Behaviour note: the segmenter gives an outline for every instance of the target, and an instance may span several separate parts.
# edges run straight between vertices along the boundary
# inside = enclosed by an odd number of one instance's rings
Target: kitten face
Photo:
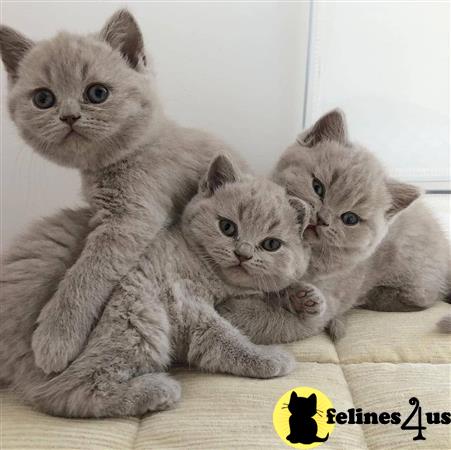
[[[305,203],[290,204],[288,197],[282,188],[267,180],[249,180],[238,181],[235,173],[232,179],[222,179],[219,184],[212,188],[212,183],[206,185],[194,201],[186,208],[183,219],[185,236],[199,255],[207,261],[211,262],[214,268],[224,281],[231,285],[268,292],[283,289],[303,273],[307,265],[308,254],[304,248],[300,236],[306,214]]]
[[[346,128],[342,114],[334,111],[320,119],[312,128],[301,135],[296,143],[289,147],[280,160],[273,174],[274,180],[285,187],[289,193],[308,202],[313,210],[311,221],[304,234],[304,238],[312,247],[313,253],[324,258],[328,265],[333,265],[333,261],[355,263],[368,257],[375,249],[387,232],[390,219],[398,212],[410,204],[419,194],[415,187],[387,179],[382,166],[373,155],[362,148],[348,143]]]
[[[305,240],[315,247],[328,246],[350,249],[360,253],[372,248],[378,243],[386,231],[387,223],[385,213],[390,203],[390,197],[385,187],[384,176],[381,168],[368,154],[356,149],[346,148],[335,142],[325,142],[317,145],[315,149],[304,148],[296,144],[286,152],[282,158],[291,160],[290,165],[277,172],[276,179],[284,182],[289,193],[305,200],[312,206],[313,212],[311,223],[304,233]],[[349,217],[354,218],[349,213],[354,214],[359,218],[349,221]]]
[[[2,58],[8,71],[10,82],[8,98],[11,116],[26,141],[37,151],[47,158],[62,165],[84,169],[91,169],[108,164],[124,156],[146,133],[157,104],[153,93],[149,86],[149,79],[143,68],[144,60],[141,35],[132,17],[126,12],[120,11],[107,24],[99,36],[76,36],[64,32],[52,39],[35,44],[4,26],[1,31],[3,42],[9,42],[9,46],[2,44]],[[17,58],[18,47],[27,49]],[[20,45],[20,39],[26,40],[27,44]]]

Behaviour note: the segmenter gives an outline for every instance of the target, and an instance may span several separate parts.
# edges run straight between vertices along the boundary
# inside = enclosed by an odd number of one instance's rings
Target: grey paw
[[[125,409],[123,414],[130,415],[140,415],[155,411],[161,411],[171,409],[181,399],[181,386],[177,381],[169,377],[167,373],[149,373],[137,377],[131,380],[130,384],[127,388],[125,406],[126,408],[128,403],[132,405],[130,409]]]
[[[303,286],[289,288],[288,293],[291,304],[295,312],[301,315],[320,316],[326,311],[326,301],[320,290],[313,286],[309,285],[301,285]]]
[[[180,400],[181,396],[181,386],[179,382],[165,375],[164,378],[162,376],[161,383],[158,387],[158,393],[153,400],[148,406],[148,411],[160,411],[170,409],[174,407]]]
[[[272,346],[259,346],[260,351],[255,366],[255,373],[252,375],[258,378],[270,378],[284,376],[293,371],[296,365],[296,362],[292,354],[288,353],[280,347]]]

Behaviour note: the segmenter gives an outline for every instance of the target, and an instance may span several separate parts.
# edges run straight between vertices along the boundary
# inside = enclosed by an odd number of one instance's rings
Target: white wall
[[[306,120],[310,122],[329,109],[339,106],[347,113],[352,138],[366,144],[381,157],[394,175],[411,181],[440,181],[449,180],[449,56],[449,3],[428,1],[418,2],[392,2],[316,2],[313,11],[313,34]]]
[[[1,21],[37,39],[50,37],[62,29],[83,33],[100,29],[104,22],[117,8],[127,5],[136,16],[143,30],[148,51],[152,54],[158,77],[161,96],[169,114],[186,125],[204,128],[221,136],[246,156],[258,172],[263,173],[271,167],[280,153],[301,129],[307,52],[309,2],[199,3],[75,2],[10,2],[1,4]],[[307,125],[328,109],[339,106],[347,112],[352,137],[366,144],[383,159],[393,174],[409,180],[449,180],[449,4],[435,2],[315,2],[306,119]],[[5,108],[5,73],[1,68],[1,188],[2,240],[5,245],[33,219],[50,214],[60,207],[73,205],[80,201],[78,174],[45,161],[20,140]]]
[[[44,2],[30,3],[2,3],[2,23],[16,28],[34,39],[49,38],[57,31],[64,29],[80,33],[98,30],[115,9],[126,4],[136,16],[143,30],[148,50],[152,54],[158,75],[161,96],[169,114],[184,124],[207,129],[221,136],[246,156],[258,171],[263,172],[270,168],[283,148],[293,140],[301,125],[307,38],[308,4],[304,3],[158,3]],[[52,213],[59,207],[75,205],[79,197],[79,179],[76,173],[44,161],[21,141],[5,110],[5,75],[2,69],[2,114],[1,119],[2,181],[2,239],[4,245],[33,219]]]

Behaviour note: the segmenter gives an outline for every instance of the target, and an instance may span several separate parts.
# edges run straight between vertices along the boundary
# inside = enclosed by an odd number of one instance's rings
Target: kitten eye
[[[325,188],[323,184],[320,180],[315,177],[314,177],[312,181],[312,186],[316,194],[322,199],[324,198],[325,192]]]
[[[274,238],[268,238],[263,241],[262,241],[261,245],[266,251],[273,252],[279,249],[282,245],[282,241],[278,239]]]
[[[98,104],[105,102],[109,95],[109,91],[108,88],[101,84],[94,84],[90,86],[89,86],[86,91],[86,96],[87,98],[91,103]]]
[[[360,219],[358,215],[352,212],[349,211],[342,214],[341,218],[344,224],[348,226],[353,226],[359,223]]]
[[[236,224],[232,221],[227,219],[220,219],[219,224],[220,229],[223,234],[229,237],[232,237],[237,235],[237,228]]]
[[[51,90],[47,89],[39,89],[35,91],[35,92],[32,99],[35,106],[40,109],[48,109],[55,105],[56,100],[55,96]]]

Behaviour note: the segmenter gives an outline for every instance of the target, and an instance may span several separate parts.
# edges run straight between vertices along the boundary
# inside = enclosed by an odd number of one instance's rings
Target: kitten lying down
[[[180,385],[165,372],[173,361],[183,362],[208,372],[222,372],[251,377],[266,378],[284,375],[294,368],[293,357],[276,347],[255,345],[215,311],[214,305],[229,297],[253,298],[263,292],[284,289],[307,269],[309,253],[300,237],[308,219],[308,206],[298,199],[289,199],[284,189],[270,181],[240,177],[226,157],[220,156],[213,161],[196,197],[187,205],[180,222],[160,232],[136,265],[120,282],[114,291],[84,350],[61,374],[47,375],[35,365],[29,335],[24,337],[22,327],[16,327],[15,334],[6,333],[8,342],[3,341],[1,366],[9,366],[9,380],[26,401],[51,414],[72,417],[101,417],[136,415],[171,407],[180,398]],[[15,262],[22,263],[16,249],[16,255],[6,260],[4,278],[5,316],[12,320],[21,308],[20,299],[12,295],[19,280],[7,278],[9,274],[19,275]]]
[[[233,300],[220,307],[220,312],[255,342],[266,343],[289,342],[316,334],[327,326],[332,337],[336,339],[344,335],[343,313],[356,306],[382,311],[413,311],[423,309],[446,297],[451,291],[450,274],[449,243],[442,229],[432,213],[419,197],[421,192],[414,186],[391,179],[375,156],[359,145],[349,141],[344,114],[337,110],[325,115],[298,137],[297,142],[288,148],[279,161],[272,178],[292,195],[309,203],[312,209],[310,223],[304,234],[304,240],[310,244],[312,253],[308,270],[301,280],[296,293],[281,303],[286,307],[281,309],[273,298],[262,302],[237,302]],[[451,318],[445,318],[438,324],[442,331],[451,331]],[[298,320],[296,313],[309,320]]]

